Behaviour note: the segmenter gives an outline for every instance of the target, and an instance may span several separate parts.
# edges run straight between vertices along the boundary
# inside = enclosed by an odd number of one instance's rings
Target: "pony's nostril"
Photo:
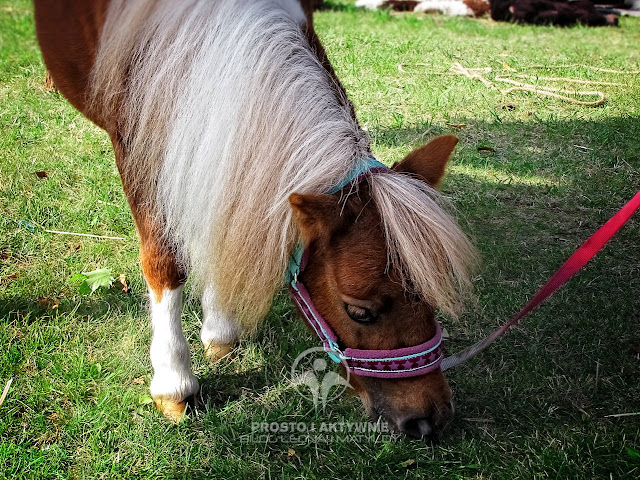
[[[428,436],[432,434],[433,430],[432,425],[430,420],[424,417],[417,417],[413,418],[410,418],[404,421],[400,425],[400,430],[407,435],[414,438],[419,438]]]
[[[454,407],[452,402],[448,402],[430,414],[423,413],[415,416],[408,416],[401,420],[398,424],[400,431],[411,437],[415,438],[434,437],[441,433],[445,426],[453,416],[454,412]]]

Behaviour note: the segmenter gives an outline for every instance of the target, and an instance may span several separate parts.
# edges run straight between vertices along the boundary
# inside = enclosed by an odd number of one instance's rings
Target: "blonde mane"
[[[103,114],[122,118],[118,128],[126,150],[126,161],[120,166],[123,176],[166,226],[166,233],[199,287],[213,285],[219,310],[235,316],[250,329],[265,315],[276,291],[281,287],[290,252],[300,238],[287,197],[292,193],[326,193],[370,154],[368,138],[352,116],[350,103],[314,54],[303,31],[304,14],[295,0],[135,1],[117,0],[111,5],[92,76],[92,101],[103,108]],[[466,265],[472,249],[462,232],[439,205],[433,190],[407,175],[391,173],[370,178],[373,194],[385,227],[391,261],[426,300],[448,312],[455,312],[458,286],[468,284]]]

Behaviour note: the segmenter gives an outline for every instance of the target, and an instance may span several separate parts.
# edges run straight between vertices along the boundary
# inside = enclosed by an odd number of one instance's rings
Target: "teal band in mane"
[[[332,188],[328,193],[332,194],[337,192],[343,188],[348,184],[356,179],[360,176],[372,170],[383,169],[388,171],[388,167],[383,164],[373,157],[368,157],[361,163],[357,164],[351,172],[345,178],[342,182]]]

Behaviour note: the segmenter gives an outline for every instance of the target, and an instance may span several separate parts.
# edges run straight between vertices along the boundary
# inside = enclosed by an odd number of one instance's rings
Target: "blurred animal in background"
[[[490,12],[492,20],[527,24],[567,26],[578,24],[589,26],[609,26],[618,24],[618,17],[622,14],[633,14],[633,11],[618,10],[625,7],[634,9],[640,9],[640,0],[614,0],[605,6],[595,5],[589,0],[431,0],[419,1],[389,0],[357,0],[356,6],[372,9],[387,8],[397,11],[434,12],[449,16],[463,16],[480,17]]]
[[[414,1],[392,0],[358,0],[355,6],[364,7],[369,9],[388,8],[398,11],[431,12],[437,12],[449,16],[482,16],[489,12],[490,6],[488,0],[436,0]]]
[[[618,24],[618,14],[603,12],[599,10],[588,0],[491,0],[491,16],[494,21],[510,21],[525,24],[568,26],[578,24],[589,26],[614,26]]]

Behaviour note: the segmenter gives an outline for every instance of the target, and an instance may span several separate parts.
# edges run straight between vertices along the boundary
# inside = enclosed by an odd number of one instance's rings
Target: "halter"
[[[443,371],[454,367],[477,355],[506,332],[551,295],[592,259],[640,207],[640,190],[634,197],[626,204],[604,225],[583,244],[560,268],[519,313],[504,325],[485,338],[468,348],[443,360],[442,337],[441,327],[436,320],[436,332],[433,338],[426,342],[412,347],[388,350],[367,350],[346,348],[343,352],[339,347],[337,335],[317,311],[305,286],[298,279],[298,275],[305,269],[310,251],[302,245],[298,246],[292,255],[287,271],[287,281],[291,295],[305,318],[323,342],[324,348],[335,363],[345,362],[349,371],[357,375],[381,378],[401,378],[422,375],[440,368]],[[364,176],[391,170],[373,158],[367,158],[364,164],[353,170],[346,180],[332,189],[329,193],[335,193],[350,183],[357,184]]]
[[[321,340],[325,350],[334,362],[339,363],[344,362],[351,373],[362,376],[381,378],[402,378],[423,375],[438,369],[443,358],[441,327],[436,320],[436,332],[433,338],[417,346],[386,350],[372,350],[347,348],[343,350],[339,347],[339,340],[336,334],[316,309],[305,286],[298,278],[308,264],[309,249],[300,244],[293,253],[287,271],[287,281],[290,293],[303,316]],[[391,170],[373,158],[367,158],[362,164],[357,166],[342,182],[331,189],[329,193],[336,193],[351,182],[355,186],[366,176]]]

